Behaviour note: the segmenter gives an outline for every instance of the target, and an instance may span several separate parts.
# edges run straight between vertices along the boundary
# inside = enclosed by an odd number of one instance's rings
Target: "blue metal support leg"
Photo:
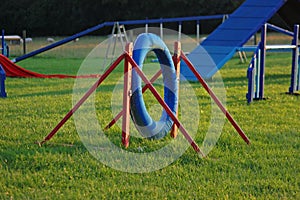
[[[259,62],[260,67],[260,71],[258,72],[260,77],[259,78],[259,85],[260,89],[259,94],[259,100],[265,99],[264,98],[264,90],[265,72],[265,67],[266,49],[266,42],[267,28],[267,24],[264,24],[262,28],[261,33],[260,54],[260,64]]]
[[[294,94],[298,89],[299,91],[299,59],[299,47],[298,49],[299,43],[299,25],[295,25],[294,28],[294,37],[292,43],[292,45],[294,45],[297,47],[293,49],[292,58],[292,64],[291,77],[291,81],[289,89],[289,93],[292,94]]]
[[[4,70],[0,64],[0,97],[3,98],[7,97],[7,94],[5,90],[5,83],[6,75]]]

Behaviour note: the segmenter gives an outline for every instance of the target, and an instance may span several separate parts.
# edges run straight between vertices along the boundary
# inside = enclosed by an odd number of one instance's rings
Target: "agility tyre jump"
[[[177,112],[178,96],[178,87],[175,67],[170,53],[167,47],[161,39],[157,35],[149,33],[145,33],[138,36],[135,42],[133,52],[133,59],[137,64],[142,71],[144,61],[146,57],[149,52],[153,51],[157,57],[159,61],[162,72],[164,85],[164,100],[174,114]],[[159,121],[154,121],[148,113],[143,99],[141,79],[135,70],[133,70],[132,77],[132,96],[130,102],[130,110],[131,116],[138,130],[142,136],[151,139],[158,139],[162,138],[167,135],[173,125],[173,121],[169,115],[163,110]]]

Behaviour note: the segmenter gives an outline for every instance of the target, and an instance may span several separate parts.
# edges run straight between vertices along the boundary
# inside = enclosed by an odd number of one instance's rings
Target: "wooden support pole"
[[[197,43],[201,42],[200,41],[200,22],[201,21],[197,20],[196,25],[196,33]]]
[[[23,30],[22,34],[23,42],[23,55],[27,54],[26,53],[26,36],[27,38],[26,30]]]
[[[4,29],[2,29],[2,33],[0,34],[2,34],[1,41],[2,51],[2,55],[5,55],[5,47],[6,49],[5,45],[5,41],[4,37],[5,33]]]
[[[175,67],[176,71],[177,83],[178,92],[177,90],[178,101],[177,99],[178,102],[176,110],[177,110],[176,114],[176,118],[178,119],[179,113],[179,98],[180,76],[180,61],[181,47],[181,43],[178,41],[174,43],[174,51],[173,60]],[[172,136],[170,137],[177,138],[178,128],[175,123],[174,123],[172,127],[170,135]]]
[[[193,73],[204,88],[214,101],[229,121],[234,128],[235,128],[238,133],[247,144],[250,144],[250,141],[244,132],[233,118],[215,94],[211,89],[206,82],[202,77],[197,71],[193,65],[189,60],[184,54],[182,51],[181,56],[182,60],[184,61]]]
[[[180,21],[178,25],[178,41],[181,41],[181,37],[182,27],[182,22]]]
[[[129,55],[126,55],[126,56],[133,67],[139,75],[146,85],[148,85],[149,89],[157,100],[165,110],[177,126],[178,128],[193,148],[200,156],[205,157],[205,155],[201,150],[197,144],[184,127],[166,103],[151,83],[135,62]]]
[[[148,33],[148,18],[146,18],[145,29],[145,33]]]
[[[163,22],[161,20],[160,25],[160,37],[163,41]]]
[[[127,58],[125,58],[124,67],[124,80],[123,99],[123,110],[122,129],[122,143],[126,148],[129,146],[130,128],[130,103],[131,93],[132,71],[132,67]],[[133,45],[132,43],[128,43],[125,48],[125,50],[128,54],[131,58],[132,57]]]
[[[111,127],[121,118],[123,113],[123,108],[110,122],[104,129],[104,130],[108,130]],[[151,83],[154,83],[159,77],[162,73],[161,68],[150,80]],[[148,89],[148,85],[145,85],[142,89],[142,93],[143,93]]]
[[[121,56],[117,58],[117,59],[103,74],[93,85],[84,95],[75,105],[65,116],[54,128],[44,139],[43,141],[37,143],[40,145],[40,146],[53,137],[58,131],[69,119],[79,108],[89,97],[100,85],[110,74],[119,64],[125,57],[125,54],[122,54]]]

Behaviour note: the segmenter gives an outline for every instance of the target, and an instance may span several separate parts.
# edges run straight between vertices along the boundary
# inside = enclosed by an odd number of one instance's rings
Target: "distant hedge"
[[[235,9],[244,1],[242,0],[157,0],[105,0],[91,0],[87,1],[77,0],[2,0],[0,8],[0,28],[5,29],[7,34],[21,34],[25,28],[30,36],[61,35],[69,35],[106,21],[126,20],[135,19],[157,18],[182,17],[187,16],[206,15],[230,13]],[[193,27],[189,28],[185,27],[186,32],[192,31]]]

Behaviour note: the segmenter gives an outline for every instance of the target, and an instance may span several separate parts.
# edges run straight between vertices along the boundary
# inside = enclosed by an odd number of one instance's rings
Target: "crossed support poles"
[[[161,71],[159,71],[149,80],[145,75],[140,69],[136,63],[132,58],[133,47],[132,43],[128,43],[124,52],[104,73],[66,115],[49,134],[45,137],[43,141],[39,143],[41,145],[52,138],[57,132],[64,124],[78,109],[120,63],[125,58],[124,67],[124,79],[123,102],[123,108],[121,112],[105,127],[105,130],[113,126],[122,116],[122,143],[125,147],[129,147],[129,142],[130,134],[129,130],[130,120],[130,111],[131,85],[132,71],[134,68],[146,85],[144,87],[142,90],[143,92],[149,89],[174,122],[171,132],[171,136],[175,138],[179,129],[186,139],[197,153],[204,157],[206,157],[197,144],[184,127],[182,123],[178,120],[178,112],[174,114],[157,91],[152,84],[161,74]],[[244,132],[226,109],[221,102],[214,93],[192,64],[184,54],[181,50],[181,46],[179,42],[175,42],[175,47],[173,59],[177,71],[178,79],[180,74],[180,60],[184,61],[197,78],[201,84],[215,102],[226,117],[242,138],[247,144],[250,144],[250,141]]]

